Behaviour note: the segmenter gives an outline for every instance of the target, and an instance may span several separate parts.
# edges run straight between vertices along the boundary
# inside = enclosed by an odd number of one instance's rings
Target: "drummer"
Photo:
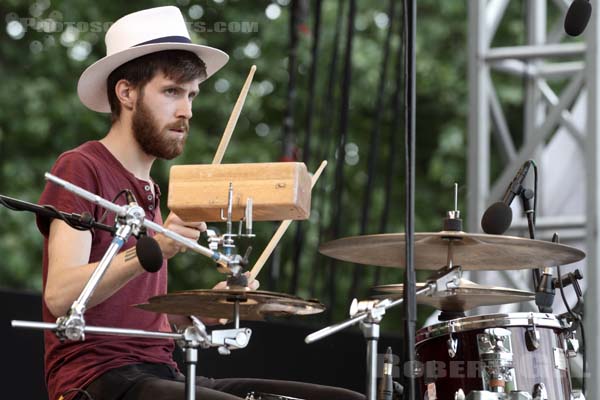
[[[182,153],[188,135],[193,100],[198,94],[199,84],[220,69],[229,60],[226,54],[214,48],[192,44],[182,15],[176,7],[159,7],[130,14],[115,22],[106,34],[107,56],[90,66],[80,77],[78,91],[81,102],[93,111],[111,114],[112,124],[107,134],[99,141],[90,141],[60,155],[52,169],[53,174],[104,198],[125,205],[124,189],[131,190],[149,220],[163,224],[159,205],[161,191],[149,174],[155,159],[173,159]],[[170,340],[117,336],[88,335],[83,342],[59,341],[53,333],[45,332],[45,364],[46,380],[50,399],[185,399],[184,379],[172,357],[174,343]],[[91,325],[159,331],[171,331],[167,315],[147,312],[130,307],[167,291],[167,260],[185,249],[179,244],[160,234],[155,236],[165,258],[162,269],[154,274],[145,272],[136,256],[135,239],[131,238],[115,258],[90,300],[85,319]],[[105,252],[112,238],[109,232],[75,230],[62,221],[39,218],[37,224],[44,237],[43,278],[43,319],[49,323],[66,314]],[[196,398],[222,400],[245,398],[249,391],[273,393],[307,399],[364,399],[362,395],[347,390],[302,383],[251,379],[220,379],[198,378]],[[47,184],[39,202],[69,213],[90,213],[96,221],[104,219],[102,209],[52,184]],[[206,227],[205,223],[185,223],[172,212],[163,223],[165,227],[189,239],[197,240]],[[258,280],[249,283],[251,289],[258,289]]]

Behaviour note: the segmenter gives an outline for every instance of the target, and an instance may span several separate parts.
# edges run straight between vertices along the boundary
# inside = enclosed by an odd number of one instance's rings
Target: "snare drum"
[[[454,400],[456,392],[461,388],[465,395],[475,390],[481,390],[497,392],[524,391],[532,394],[537,390],[545,390],[549,399],[560,400],[569,400],[571,396],[571,389],[564,324],[553,315],[540,313],[510,313],[467,317],[436,324],[419,330],[416,336],[416,344],[418,365],[417,370],[423,399]]]
[[[298,398],[290,397],[279,395],[263,393],[255,392],[249,392],[245,400],[304,400]]]

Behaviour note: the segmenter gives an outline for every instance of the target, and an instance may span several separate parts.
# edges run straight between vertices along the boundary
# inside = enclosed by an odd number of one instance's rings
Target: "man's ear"
[[[137,91],[135,87],[128,81],[123,78],[116,83],[115,88],[115,93],[117,98],[121,104],[122,107],[131,111],[133,109],[137,99]]]

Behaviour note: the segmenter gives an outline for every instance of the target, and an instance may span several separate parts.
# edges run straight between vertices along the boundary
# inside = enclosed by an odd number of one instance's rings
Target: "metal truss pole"
[[[600,144],[598,138],[598,130],[600,126],[600,111],[599,106],[600,81],[598,75],[598,68],[600,68],[600,53],[598,49],[598,38],[600,38],[600,21],[598,3],[594,3],[592,15],[587,34],[586,72],[587,94],[587,118],[586,171],[587,181],[585,182],[587,190],[586,216],[586,237],[587,263],[589,267],[586,272],[587,288],[585,295],[585,309],[584,324],[587,335],[586,352],[588,367],[586,380],[587,384],[586,399],[597,399],[600,395],[599,385],[600,371],[600,348],[598,344],[598,332],[600,332],[600,320],[597,309],[600,302],[600,274],[598,270],[598,255],[600,247],[600,238],[598,232],[600,224],[599,206],[600,202],[600,187],[599,183],[600,169],[598,158],[600,151]]]
[[[557,131],[561,130],[571,136],[585,159],[582,185],[585,189],[585,206],[580,215],[547,215],[542,198],[537,220],[538,238],[549,239],[553,231],[564,232],[563,239],[585,243],[587,271],[585,277],[587,311],[585,317],[588,365],[587,398],[598,398],[600,394],[600,349],[596,336],[600,329],[600,318],[594,311],[600,303],[600,276],[597,265],[600,248],[600,193],[599,188],[600,166],[598,160],[600,149],[597,133],[600,126],[600,83],[598,77],[600,62],[598,43],[600,37],[598,3],[592,1],[593,13],[583,41],[564,41],[563,17],[549,20],[549,7],[564,17],[571,0],[529,0],[525,3],[527,43],[501,47],[492,46],[497,29],[504,17],[509,6],[522,8],[523,2],[504,0],[468,0],[469,111],[468,134],[468,169],[467,228],[471,233],[480,231],[480,219],[488,204],[499,199],[516,171],[526,159],[543,157],[547,146]],[[500,98],[494,85],[491,71],[524,80],[524,98],[523,143],[517,145],[509,129]],[[530,289],[530,279],[516,279],[515,273],[499,272],[515,288]],[[504,167],[492,182],[490,165],[493,156],[498,157]],[[574,104],[579,101],[585,105],[585,118],[574,119]],[[525,221],[514,219],[512,228],[521,229],[526,227]],[[476,273],[473,279],[479,282],[485,273]],[[554,79],[564,80],[558,85],[551,84]],[[563,170],[574,167],[564,164]]]

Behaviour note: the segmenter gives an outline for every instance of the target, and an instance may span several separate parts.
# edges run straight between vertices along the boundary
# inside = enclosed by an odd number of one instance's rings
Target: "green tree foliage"
[[[35,202],[43,189],[43,176],[59,154],[87,140],[100,139],[109,128],[109,117],[88,110],[77,100],[76,82],[83,69],[104,55],[104,24],[132,11],[173,3],[156,0],[125,2],[84,2],[69,0],[39,0],[35,3],[21,0],[4,0],[0,5],[3,27],[0,31],[0,75],[3,81],[0,96],[0,194]],[[195,105],[190,138],[184,155],[171,162],[157,161],[152,174],[166,190],[170,165],[210,163],[235,101],[252,63],[258,67],[250,93],[223,162],[266,162],[279,160],[287,94],[290,1],[176,0],[188,21],[205,24],[193,30],[194,41],[223,49],[232,56],[228,65],[203,85]],[[417,73],[417,156],[416,231],[438,231],[446,210],[452,207],[454,181],[461,183],[460,207],[466,207],[465,175],[467,98],[466,2],[425,0],[418,2]],[[306,231],[297,295],[322,297],[326,295],[325,258],[316,256],[320,229],[325,228],[321,241],[333,239],[327,228],[336,210],[341,209],[343,220],[342,236],[358,235],[362,200],[367,174],[366,164],[387,24],[387,1],[359,1],[356,20],[348,140],[351,146],[345,167],[343,204],[331,204],[336,151],[330,151],[328,170],[318,184],[323,195],[313,198],[315,206],[310,221],[303,225]],[[312,141],[314,154],[319,154],[331,143],[336,144],[339,127],[339,102],[347,8],[339,9],[337,1],[324,0],[318,68],[316,110]],[[0,287],[41,290],[42,238],[35,226],[33,216],[0,208],[4,228],[0,232]],[[384,198],[384,178],[391,173],[394,178],[392,205],[387,232],[403,232],[404,215],[403,131],[399,131],[396,170],[387,169],[391,150],[387,144],[395,111],[391,106],[396,71],[394,67],[400,41],[399,28],[402,22],[398,3],[385,95],[382,133],[368,233],[378,233]],[[296,147],[304,146],[314,2],[309,0],[299,33],[297,99],[294,111]],[[208,261],[190,252],[175,258],[170,265],[171,290],[210,287],[221,278]],[[293,225],[280,247],[278,270],[268,264],[261,274],[263,288],[286,292],[292,272]],[[350,300],[346,295],[354,266],[339,263],[337,281],[339,298],[334,306],[338,320],[344,316]],[[324,103],[333,46],[339,49],[338,69],[335,75],[335,104],[331,110]],[[257,223],[253,257],[255,261],[270,238],[274,224]],[[374,267],[364,267],[358,294],[363,297],[372,283]],[[382,283],[402,282],[402,270],[388,269],[382,272]],[[333,43],[336,14],[344,13],[340,42]],[[500,26],[512,37],[522,34],[522,26]],[[307,166],[314,171],[319,161],[314,156]],[[251,32],[240,32],[245,25]],[[166,195],[162,209],[166,213]],[[218,26],[220,32],[208,31]]]

